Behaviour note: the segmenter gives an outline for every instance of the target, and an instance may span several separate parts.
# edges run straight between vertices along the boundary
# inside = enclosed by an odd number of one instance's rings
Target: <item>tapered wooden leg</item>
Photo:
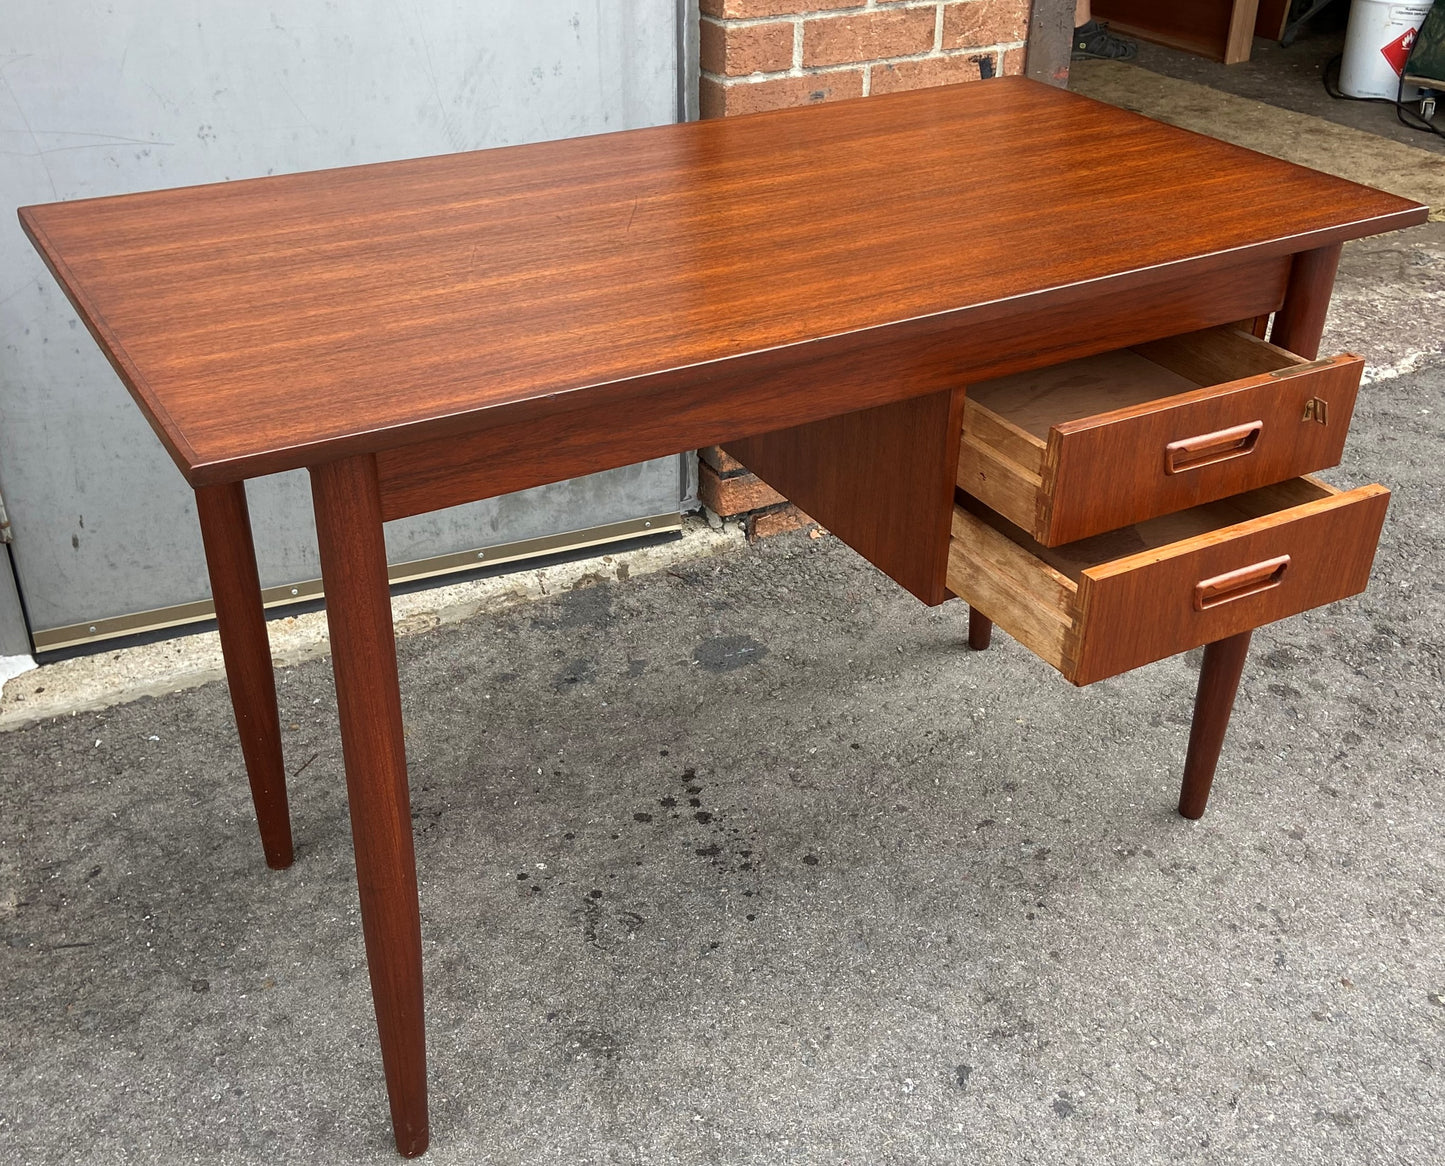
[[[971,649],[978,651],[986,650],[991,644],[992,621],[975,608],[969,607],[969,621],[968,642]]]
[[[336,687],[365,944],[397,1149],[408,1158],[421,1154],[428,1145],[428,1126],[420,922],[398,677],[375,459],[367,454],[311,469],[312,487]]]
[[[1309,359],[1317,358],[1342,247],[1339,243],[1294,255],[1284,303],[1276,314],[1270,338],[1271,342]]]
[[[196,499],[230,694],[267,865],[278,870],[292,865],[293,849],[273,670],[244,487],[243,483],[197,488]]]
[[[1179,804],[1179,814],[1190,819],[1199,819],[1204,813],[1250,642],[1252,633],[1246,632],[1206,645],[1198,686]]]

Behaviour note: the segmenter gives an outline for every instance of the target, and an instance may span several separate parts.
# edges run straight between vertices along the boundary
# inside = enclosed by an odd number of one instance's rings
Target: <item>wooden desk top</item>
[[[23,208],[21,222],[192,485],[202,485],[316,463],[332,457],[482,428],[524,402],[832,337],[898,325],[922,317],[969,310],[1131,273],[1212,269],[1241,252],[1283,254],[1423,222],[1425,207],[1229,145],[1017,77],[744,117],[417,160]]]

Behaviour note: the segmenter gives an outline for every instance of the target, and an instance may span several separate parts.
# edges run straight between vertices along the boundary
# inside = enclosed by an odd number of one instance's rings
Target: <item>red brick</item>
[[[1025,67],[1025,50],[1021,48],[1014,48],[1004,51],[1001,75],[1023,75]]]
[[[935,28],[935,8],[929,7],[919,9],[877,10],[853,16],[821,17],[804,21],[802,64],[807,67],[854,63],[926,52],[933,49]]]
[[[700,9],[703,14],[721,18],[743,19],[787,15],[807,14],[823,9],[861,8],[867,0],[701,0]]]
[[[776,72],[789,70],[793,64],[794,26],[791,22],[772,22],[742,25],[703,20],[701,24],[700,59],[702,69],[717,74],[739,76],[757,72]]]
[[[951,3],[944,10],[942,49],[992,46],[1001,43],[1021,41],[1026,39],[1031,0],[964,0],[960,3]]]
[[[741,114],[862,96],[862,69],[842,69],[799,77],[791,77],[760,81],[737,81],[726,83],[706,77],[702,79],[700,108],[701,116],[710,117]]]
[[[981,76],[979,65],[970,56],[959,55],[871,65],[870,93],[880,94],[976,80]]]
[[[699,116],[704,119],[724,116],[726,112],[725,107],[726,88],[723,83],[705,75],[700,78],[699,87]]]
[[[700,459],[719,473],[723,475],[744,471],[746,467],[730,455],[721,447],[714,445],[705,447],[698,451]]]
[[[746,521],[746,534],[749,542],[794,530],[810,524],[814,521],[806,514],[790,503],[786,503],[780,506],[750,514]]]
[[[728,517],[779,504],[787,500],[753,474],[745,473],[727,477],[721,476],[705,463],[699,465],[699,497],[704,504],[720,516]]]

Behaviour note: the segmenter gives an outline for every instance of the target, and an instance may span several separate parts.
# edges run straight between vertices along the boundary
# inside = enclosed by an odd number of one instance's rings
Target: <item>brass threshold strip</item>
[[[481,568],[579,550],[637,538],[680,531],[682,523],[681,513],[671,512],[564,533],[511,542],[391,565],[387,573],[393,585],[440,577]],[[215,609],[210,599],[37,631],[32,636],[35,652],[46,652],[213,619]],[[267,609],[317,600],[324,596],[320,579],[262,589],[262,603]]]

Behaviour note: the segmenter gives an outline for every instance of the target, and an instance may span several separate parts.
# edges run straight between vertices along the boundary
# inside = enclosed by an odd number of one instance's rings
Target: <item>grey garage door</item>
[[[18,205],[479,148],[663,123],[677,119],[680,73],[678,0],[423,0],[404,6],[385,0],[290,0],[286,5],[217,5],[188,0],[37,0],[7,6],[0,28],[0,471],[0,491],[11,522],[10,553],[34,648],[53,649],[198,614],[209,592],[190,492],[17,227]],[[481,547],[493,558],[675,526],[688,466],[672,457],[389,525],[387,535],[393,564],[419,563],[412,574],[472,561]],[[258,480],[248,487],[263,582],[274,598],[319,575],[306,477],[299,473]],[[19,626],[8,579],[0,582],[0,634]],[[10,632],[0,656],[30,649]]]

